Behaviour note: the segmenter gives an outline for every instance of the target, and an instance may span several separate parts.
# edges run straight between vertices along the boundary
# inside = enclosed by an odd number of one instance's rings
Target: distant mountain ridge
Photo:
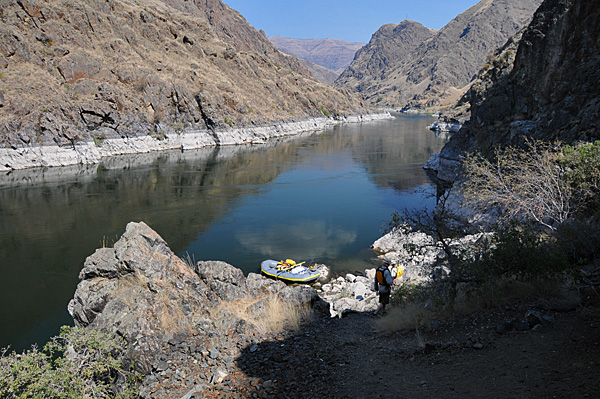
[[[353,60],[356,53],[365,43],[355,43],[337,39],[298,39],[286,38],[278,36],[271,36],[267,38],[280,50],[286,53],[333,71],[337,76],[347,68]]]
[[[455,18],[438,32],[411,21],[404,21],[397,25],[386,25],[376,32],[369,43],[359,52],[351,65],[335,82],[336,86],[359,92],[372,103],[380,106],[425,109],[455,104],[485,62],[488,55],[503,44],[520,29],[526,25],[543,0],[483,0]]]
[[[371,93],[378,93],[384,81],[394,67],[409,62],[409,56],[426,40],[432,37],[437,31],[427,28],[417,22],[406,20],[398,24],[385,24],[378,31],[374,33],[369,43],[357,51],[355,58],[349,67],[341,74],[336,83],[340,86],[352,89],[371,97]]]

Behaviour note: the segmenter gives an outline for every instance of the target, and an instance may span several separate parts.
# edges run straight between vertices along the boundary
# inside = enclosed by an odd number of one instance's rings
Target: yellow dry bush
[[[157,312],[156,316],[160,326],[160,330],[166,335],[174,335],[180,333],[189,333],[191,330],[188,319],[182,309],[175,297],[171,295],[172,293],[170,287],[165,287],[157,294],[156,301]]]
[[[225,311],[255,326],[260,333],[278,333],[284,331],[299,331],[303,322],[312,318],[313,313],[312,308],[308,305],[299,306],[299,305],[286,302],[276,295],[268,295],[259,297],[245,298],[223,303],[213,311],[213,315]],[[250,314],[247,309],[254,307],[264,307],[261,311]]]

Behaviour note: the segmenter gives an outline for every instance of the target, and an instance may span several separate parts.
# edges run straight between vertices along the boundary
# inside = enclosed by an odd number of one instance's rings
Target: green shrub
[[[330,117],[330,113],[324,108],[325,107],[321,105],[320,108],[324,116],[326,116],[328,118]]]
[[[569,260],[572,264],[585,264],[591,262],[596,259],[600,259],[600,224],[596,218],[589,218],[584,220],[571,219],[561,225],[556,232],[557,243],[563,252],[568,256]]]
[[[575,192],[575,201],[579,215],[589,216],[597,212],[600,206],[600,140],[593,143],[588,143],[573,147],[571,146],[565,146],[563,150],[563,156],[561,160],[561,164],[566,170],[566,178]]]
[[[8,399],[17,398],[37,398],[72,399],[85,397],[104,398],[128,398],[137,396],[136,383],[140,380],[138,375],[125,369],[123,364],[126,342],[120,337],[96,331],[64,326],[59,336],[54,338],[40,351],[35,347],[21,354],[3,352],[0,358],[0,397]]]
[[[542,236],[531,229],[521,227],[514,223],[507,227],[499,230],[494,238],[494,244],[492,248],[488,266],[492,274],[497,277],[513,277],[519,280],[528,281],[555,276],[559,273],[569,269],[570,265],[566,255],[557,244],[556,240],[551,236]]]
[[[95,145],[99,145],[103,143],[106,138],[103,132],[100,134],[95,134],[92,136]]]
[[[419,297],[421,292],[423,291],[423,287],[417,284],[413,283],[403,283],[392,293],[391,298],[391,302],[398,305],[402,304],[409,303],[416,301]]]

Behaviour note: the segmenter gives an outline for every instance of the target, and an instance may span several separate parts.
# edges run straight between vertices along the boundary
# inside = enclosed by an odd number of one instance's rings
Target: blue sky
[[[226,4],[240,12],[257,30],[263,29],[268,36],[279,36],[304,39],[325,38],[332,38],[365,43],[369,41],[372,35],[378,28],[387,23],[398,23],[405,19],[416,21],[430,28],[440,29],[456,16],[479,2],[479,0],[306,0],[223,0]]]

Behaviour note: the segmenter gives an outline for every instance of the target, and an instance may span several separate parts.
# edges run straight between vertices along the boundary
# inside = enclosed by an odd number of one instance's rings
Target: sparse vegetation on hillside
[[[497,152],[493,162],[476,154],[464,158],[465,180],[458,186],[470,208],[498,215],[498,222],[489,236],[482,236],[469,244],[458,244],[461,237],[472,229],[471,223],[447,202],[454,187],[447,190],[440,196],[436,210],[406,210],[393,215],[389,228],[401,228],[405,225],[433,236],[446,255],[447,275],[438,276],[431,285],[411,291],[409,301],[427,303],[429,311],[436,309],[441,313],[457,310],[474,295],[488,304],[498,303],[513,284],[528,284],[548,287],[547,282],[559,281],[563,284],[576,283],[579,288],[586,287],[594,288],[600,284],[600,215],[597,204],[600,200],[600,142],[569,146],[558,143],[550,144],[531,142],[527,149],[510,148]],[[406,294],[401,297],[406,302]]]
[[[125,354],[125,341],[120,337],[95,331],[65,326],[58,337],[53,338],[41,351],[35,347],[21,354],[8,353],[7,349],[3,350],[0,359],[0,397],[8,399],[15,398],[49,398],[58,399],[99,398],[129,398],[137,396],[136,385],[140,377],[127,369],[123,362]]]
[[[43,9],[36,3],[7,2],[0,17],[0,34],[7,39],[0,47],[0,61],[6,59],[1,74],[5,94],[0,132],[0,146],[54,144],[62,145],[80,141],[90,141],[95,133],[103,133],[109,138],[140,136],[159,122],[167,126],[178,124],[191,130],[270,124],[292,119],[291,112],[298,118],[321,117],[320,103],[331,113],[358,114],[369,112],[367,105],[358,98],[315,81],[308,71],[296,58],[284,55],[239,15],[219,0],[189,3],[181,0],[152,2],[148,0],[122,1],[75,0],[68,4],[57,0],[43,2]],[[43,115],[42,107],[50,107],[49,115]],[[36,137],[38,130],[45,133]]]
[[[437,110],[449,108],[464,94],[473,78],[483,65],[490,50],[502,45],[522,27],[528,23],[531,17],[542,1],[538,0],[521,0],[517,2],[496,0],[492,1],[481,1],[455,18],[439,31],[429,29],[416,22],[406,20],[397,25],[387,24],[374,33],[370,42],[357,52],[353,62],[336,81],[336,85],[361,93],[372,105],[427,110]],[[488,59],[486,68],[493,64],[494,60]]]

